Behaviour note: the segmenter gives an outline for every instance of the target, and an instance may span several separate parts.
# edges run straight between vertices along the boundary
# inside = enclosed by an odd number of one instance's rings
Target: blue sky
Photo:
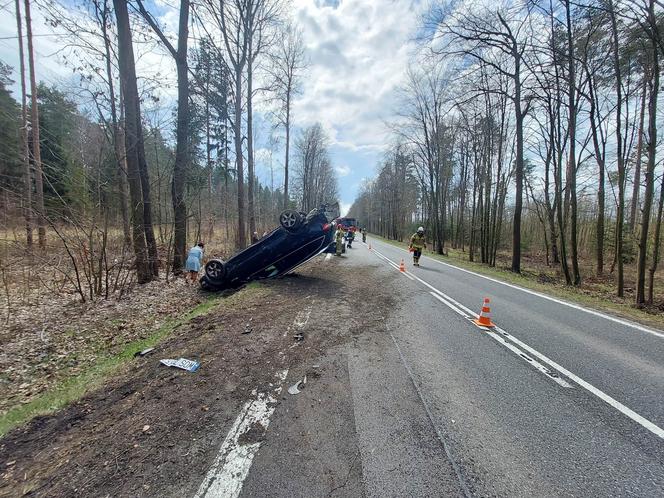
[[[296,134],[304,127],[320,121],[330,138],[330,149],[333,165],[339,176],[342,211],[348,208],[355,198],[363,179],[372,177],[390,141],[390,135],[385,123],[394,118],[397,105],[397,91],[404,79],[408,59],[415,46],[414,38],[420,19],[420,4],[409,0],[291,0],[291,15],[295,23],[302,29],[309,66],[302,80],[302,92],[294,103],[293,116]],[[33,16],[37,71],[41,80],[66,86],[77,86],[77,81],[61,60],[62,41],[44,21],[44,16],[36,10]],[[164,85],[160,90],[162,108],[154,112],[169,115],[165,108],[175,101],[175,70],[169,56],[154,50],[140,56],[137,66],[138,76],[159,73]],[[0,59],[17,67],[16,32],[12,3],[3,8],[2,15],[7,22],[0,25]],[[270,124],[259,117],[256,131],[257,173],[266,184],[270,184],[269,147]],[[171,8],[172,1],[155,0],[155,11],[168,30],[176,31],[177,10]],[[271,146],[275,185],[282,181],[283,153],[278,144]]]

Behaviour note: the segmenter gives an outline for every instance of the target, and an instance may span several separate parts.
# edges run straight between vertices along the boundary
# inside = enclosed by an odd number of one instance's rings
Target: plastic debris
[[[304,340],[304,335],[302,333],[298,333],[293,336],[296,341],[300,342]]]
[[[288,388],[288,393],[292,395],[296,395],[300,393],[301,391],[300,387],[304,388],[307,379],[305,374],[304,379],[297,382],[293,385]]]
[[[153,351],[154,351],[155,347],[151,347],[138,352],[134,353],[134,357],[141,357],[145,356]]]
[[[160,363],[166,366],[171,367],[176,367],[190,372],[194,372],[200,367],[200,363],[196,361],[183,358],[176,359],[178,360],[170,359],[164,359],[160,360]]]

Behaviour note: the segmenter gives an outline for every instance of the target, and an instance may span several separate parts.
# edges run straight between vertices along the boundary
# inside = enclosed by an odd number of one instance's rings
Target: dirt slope
[[[360,332],[362,323],[381,318],[378,312],[384,304],[376,293],[369,295],[362,287],[363,269],[356,270],[352,277],[343,272],[343,260],[325,261],[321,258],[310,263],[294,275],[241,290],[217,308],[178,329],[149,356],[135,360],[130,367],[81,401],[52,416],[35,419],[25,427],[14,430],[0,440],[0,496],[180,496],[193,494],[238,411],[254,389],[268,386],[277,371],[289,368],[293,375],[303,375],[327,350]],[[181,357],[200,360],[201,368],[194,374],[161,366],[158,359]],[[303,341],[293,338],[299,329],[295,324],[307,320]]]

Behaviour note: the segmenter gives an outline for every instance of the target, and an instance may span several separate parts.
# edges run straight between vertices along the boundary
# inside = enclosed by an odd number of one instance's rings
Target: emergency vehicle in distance
[[[357,221],[355,218],[345,217],[340,217],[335,220],[336,224],[342,226],[345,230],[349,230],[356,233],[359,229]]]

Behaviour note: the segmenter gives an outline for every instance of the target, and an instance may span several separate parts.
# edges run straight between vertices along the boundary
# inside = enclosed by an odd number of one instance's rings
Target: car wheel
[[[295,231],[300,227],[302,223],[302,219],[301,215],[297,211],[291,210],[287,210],[282,212],[279,218],[280,223],[283,228],[289,231]]]
[[[225,267],[222,261],[217,259],[209,260],[205,267],[205,276],[211,283],[216,284],[220,283],[224,279],[225,275]]]

